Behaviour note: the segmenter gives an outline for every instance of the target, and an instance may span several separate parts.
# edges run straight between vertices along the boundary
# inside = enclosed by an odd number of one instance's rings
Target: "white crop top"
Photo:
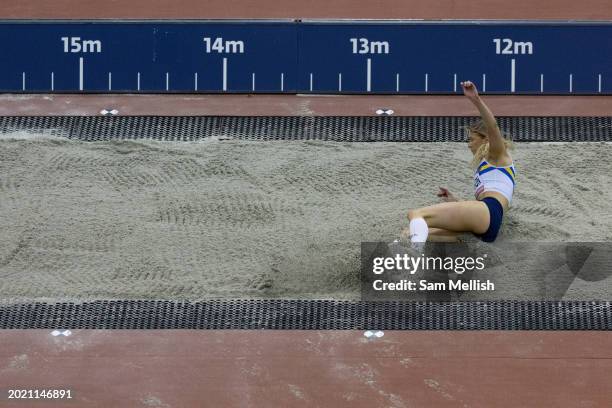
[[[501,167],[497,167],[490,164],[484,159],[479,165],[474,175],[474,181],[475,197],[477,198],[483,191],[490,191],[499,192],[511,202],[512,197],[515,184],[515,174],[514,162],[509,166]]]

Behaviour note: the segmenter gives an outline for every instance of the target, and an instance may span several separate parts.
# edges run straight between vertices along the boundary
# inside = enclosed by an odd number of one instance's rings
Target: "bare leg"
[[[429,228],[435,228],[442,229],[453,232],[472,232],[478,234],[485,233],[489,226],[490,218],[488,208],[485,203],[478,201],[460,201],[443,203],[408,211],[408,218],[411,220],[417,218],[423,218],[426,222]]]
[[[461,232],[455,232],[439,228],[429,228],[428,241],[435,242],[444,242],[453,243],[458,242],[458,236],[461,235]]]

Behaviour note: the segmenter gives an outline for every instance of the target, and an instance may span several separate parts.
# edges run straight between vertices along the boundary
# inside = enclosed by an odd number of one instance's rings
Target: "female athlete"
[[[440,187],[438,195],[446,202],[422,208],[413,209],[408,212],[410,241],[414,244],[421,245],[428,240],[442,242],[455,242],[461,233],[471,232],[483,241],[492,242],[496,239],[502,223],[503,215],[508,211],[515,185],[515,170],[513,161],[508,151],[512,146],[512,142],[504,137],[500,131],[494,116],[479,96],[476,86],[471,81],[461,82],[464,94],[476,107],[480,113],[482,119],[467,128],[469,140],[468,146],[474,156],[473,164],[475,168],[474,179],[475,199],[461,201],[445,188]]]

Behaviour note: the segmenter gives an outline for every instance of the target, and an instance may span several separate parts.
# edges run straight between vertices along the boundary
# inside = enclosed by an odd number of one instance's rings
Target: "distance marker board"
[[[392,94],[453,94],[461,92],[460,81],[472,80],[484,94],[612,94],[612,22],[441,21],[437,22],[409,21],[236,20],[194,21],[0,21],[0,92],[31,93],[261,93]]]

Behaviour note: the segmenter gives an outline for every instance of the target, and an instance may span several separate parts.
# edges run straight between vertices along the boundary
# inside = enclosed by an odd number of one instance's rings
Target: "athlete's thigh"
[[[440,228],[429,228],[428,241],[435,242],[457,242],[459,237],[463,232],[456,232]]]
[[[490,216],[486,204],[480,201],[461,201],[459,202],[450,202],[442,203],[419,209],[418,213],[427,220],[428,226],[432,228],[440,228],[455,232],[472,232],[480,234],[485,233],[489,226]]]

